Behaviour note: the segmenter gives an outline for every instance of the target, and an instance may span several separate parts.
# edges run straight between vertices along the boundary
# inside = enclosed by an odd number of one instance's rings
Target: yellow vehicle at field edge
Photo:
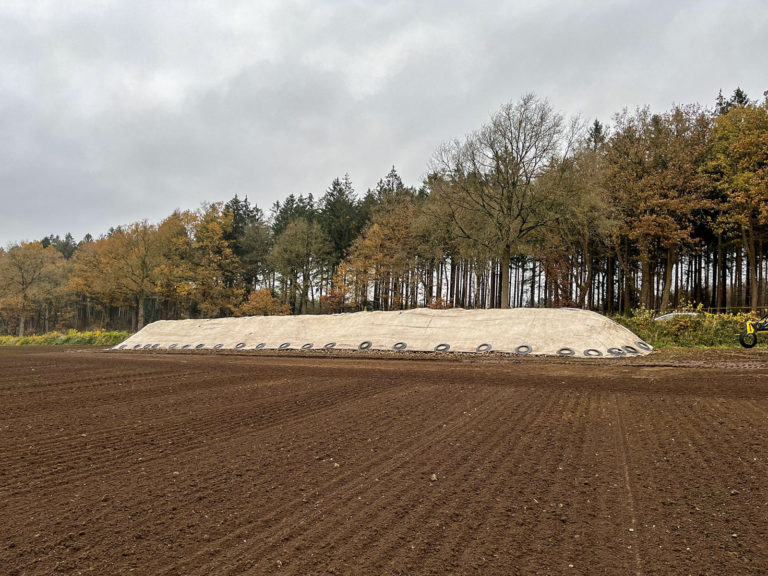
[[[739,340],[742,347],[747,348],[751,348],[755,346],[757,342],[757,335],[761,332],[768,332],[768,312],[758,321],[747,321],[746,326],[746,331],[741,332],[739,336]]]

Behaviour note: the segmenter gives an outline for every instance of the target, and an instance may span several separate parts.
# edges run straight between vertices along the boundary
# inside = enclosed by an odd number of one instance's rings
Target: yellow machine
[[[755,322],[751,321],[748,321],[746,327],[746,331],[740,333],[739,340],[741,345],[746,348],[751,348],[755,346],[757,342],[757,335],[761,332],[768,332],[768,313],[766,313],[760,320]]]

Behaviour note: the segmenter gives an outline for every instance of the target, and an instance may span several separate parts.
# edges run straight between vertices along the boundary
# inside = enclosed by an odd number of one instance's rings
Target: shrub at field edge
[[[654,312],[641,309],[635,310],[633,316],[615,316],[614,320],[632,331],[645,341],[657,348],[672,347],[739,347],[738,334],[746,329],[746,321],[757,320],[758,316],[752,313],[722,314],[713,314],[697,310],[683,310],[683,312],[696,312],[695,315],[680,315],[656,322]]]
[[[40,335],[34,335],[21,337],[9,336],[0,336],[0,346],[18,346],[37,345],[46,346],[69,345],[86,345],[113,346],[125,340],[131,335],[129,332],[117,331],[89,331],[81,332],[74,330],[70,330],[66,333],[52,332]]]

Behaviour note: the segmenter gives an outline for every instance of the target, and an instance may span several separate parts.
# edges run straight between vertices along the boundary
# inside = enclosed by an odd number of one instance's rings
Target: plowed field
[[[457,358],[304,354],[163,354],[0,347],[0,574],[144,574],[148,575],[307,574],[612,574],[768,574],[768,350],[655,354],[649,357],[603,361],[498,357]]]

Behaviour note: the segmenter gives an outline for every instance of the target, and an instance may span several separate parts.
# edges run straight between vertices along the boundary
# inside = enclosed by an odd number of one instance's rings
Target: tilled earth
[[[111,352],[89,349],[0,348],[0,574],[217,574],[616,574],[768,574],[768,351],[669,351],[645,357],[602,361],[507,357],[307,354],[238,354]]]

